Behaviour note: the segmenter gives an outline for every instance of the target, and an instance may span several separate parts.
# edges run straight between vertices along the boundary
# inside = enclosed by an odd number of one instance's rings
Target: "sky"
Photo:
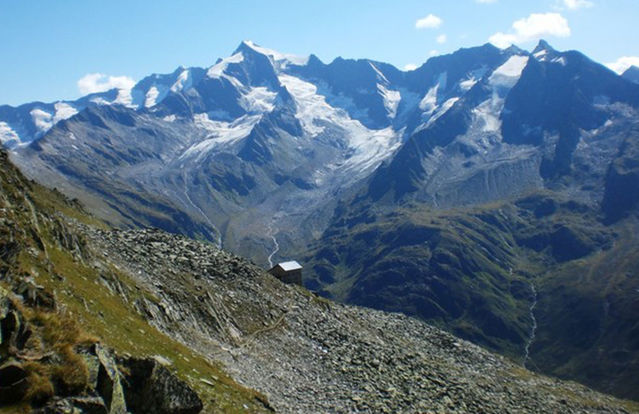
[[[325,0],[181,0],[0,0],[0,104],[16,105],[37,100],[47,102],[77,98],[89,92],[100,91],[110,87],[129,88],[137,81],[152,73],[170,73],[179,66],[210,67],[218,58],[231,55],[242,40],[251,40],[260,45],[286,53],[304,55],[315,54],[326,63],[338,56],[346,58],[367,58],[392,64],[401,69],[411,69],[424,63],[429,57],[490,42],[502,48],[512,43],[530,51],[541,37],[558,50],[576,49],[618,71],[633,63],[639,66],[639,1],[635,0]]]

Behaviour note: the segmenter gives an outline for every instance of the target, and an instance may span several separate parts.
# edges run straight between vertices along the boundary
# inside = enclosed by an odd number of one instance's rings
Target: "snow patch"
[[[206,75],[210,78],[219,78],[225,76],[224,72],[229,64],[234,64],[241,63],[244,59],[244,55],[240,52],[235,54],[222,60],[218,63],[209,68]]]
[[[211,120],[206,113],[195,114],[193,118],[196,126],[209,132],[209,134],[206,139],[192,146],[183,153],[180,158],[196,157],[200,159],[210,151],[220,145],[234,142],[243,138],[249,135],[253,128],[261,118],[261,115],[245,115],[231,122],[217,121]]]
[[[440,73],[434,86],[430,88],[424,97],[420,102],[419,107],[421,110],[425,112],[425,115],[429,116],[438,108],[437,101],[438,93],[440,89],[445,89],[447,85],[447,72]]]
[[[516,84],[520,77],[523,70],[528,62],[528,56],[523,56],[515,55],[517,56],[512,56],[503,64],[494,71],[489,78],[489,84],[493,86],[497,86],[510,89]]]
[[[545,61],[545,56],[546,56],[548,52],[544,49],[537,52],[533,55],[534,58],[540,61]]]
[[[151,107],[155,105],[156,104],[156,100],[160,93],[157,87],[156,86],[152,86],[146,93],[144,106],[147,107]]]
[[[169,90],[175,93],[183,91],[189,89],[192,85],[193,79],[190,70],[186,69],[181,72],[176,81]]]
[[[469,90],[476,84],[478,80],[474,78],[470,78],[460,82],[460,89],[465,92]]]
[[[370,130],[364,127],[359,121],[351,120],[349,124],[344,124],[348,133],[349,147],[352,151],[351,155],[348,159],[345,166],[346,171],[350,170],[360,172],[369,171],[377,167],[380,163],[397,149],[400,145],[399,135],[390,127],[379,130]]]
[[[138,108],[136,107],[138,106],[133,104],[133,99],[132,90],[128,89],[119,89],[118,94],[116,98],[113,102],[115,104],[120,104],[127,107],[134,108]]]
[[[388,79],[385,76],[372,62],[369,62],[369,63],[372,68],[376,73],[378,80],[383,82],[387,84],[389,83]]]
[[[493,91],[492,96],[473,109],[474,123],[476,128],[480,131],[486,133],[494,133],[498,134],[501,128],[501,123],[500,116],[503,109],[505,98],[510,89],[517,83],[523,70],[528,62],[528,56],[512,56],[492,73],[488,79],[488,85],[492,87]]]
[[[553,63],[559,64],[563,66],[566,66],[567,64],[566,58],[562,56],[563,57],[560,57],[556,58],[551,61]]]
[[[484,76],[488,69],[486,66],[483,66],[478,69],[471,71],[467,76],[467,78],[459,83],[460,89],[464,92],[469,90]]]
[[[176,119],[176,115],[172,114],[170,115],[168,115],[162,118],[164,122],[174,122]]]
[[[449,110],[460,98],[458,97],[453,97],[444,102],[441,106],[441,107],[436,110],[431,117],[428,122],[428,125],[430,125]]]
[[[101,97],[97,97],[93,98],[89,101],[97,105],[108,105],[112,102],[110,102]]]
[[[273,111],[275,104],[277,93],[269,90],[265,87],[255,87],[250,89],[247,93],[242,96],[241,105],[248,113],[264,113]]]
[[[401,95],[399,91],[387,89],[383,84],[377,84],[377,88],[382,97],[384,101],[384,105],[388,115],[391,118],[395,118],[399,104],[401,100]]]
[[[144,106],[148,108],[152,107],[156,105],[163,100],[167,95],[170,89],[165,85],[154,85],[148,89],[145,95],[144,102]]]
[[[499,118],[504,102],[498,95],[494,94],[492,98],[483,102],[474,109],[473,110],[473,114],[481,126],[481,130],[484,132],[498,132],[501,127],[501,121]]]
[[[434,112],[437,107],[437,96],[439,85],[440,84],[436,84],[436,85],[429,89],[429,90],[420,102],[418,107],[423,111],[430,115]]]
[[[351,118],[345,110],[331,106],[326,102],[326,97],[318,93],[318,86],[290,75],[280,74],[279,79],[293,97],[297,108],[296,115],[307,135],[314,138],[325,132],[326,128],[336,128],[342,131],[338,135],[344,142],[348,148],[348,157],[340,167],[347,171],[362,173],[376,167],[399,147],[401,134],[389,127],[379,130],[368,129],[360,122]]]
[[[316,120],[325,119],[335,115],[336,110],[326,103],[325,97],[319,95],[317,86],[293,76],[281,74],[279,77],[281,83],[293,97],[296,103],[297,109],[296,115],[303,127],[303,129],[313,137],[321,134],[324,130],[323,126],[316,124]]]

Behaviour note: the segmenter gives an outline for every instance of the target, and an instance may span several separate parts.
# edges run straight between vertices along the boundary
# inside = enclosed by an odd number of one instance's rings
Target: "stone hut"
[[[289,284],[293,284],[302,285],[302,266],[298,262],[294,261],[289,261],[285,262],[279,263],[271,268],[268,272],[276,277],[283,282]]]

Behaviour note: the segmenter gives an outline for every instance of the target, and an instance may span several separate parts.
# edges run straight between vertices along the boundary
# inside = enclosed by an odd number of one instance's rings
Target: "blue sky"
[[[179,66],[211,66],[218,57],[229,56],[242,39],[250,39],[263,46],[283,52],[304,55],[314,53],[327,63],[337,56],[348,58],[367,58],[387,62],[401,68],[411,64],[419,65],[435,54],[449,53],[461,47],[477,46],[490,41],[502,46],[511,42],[530,50],[541,36],[559,50],[576,49],[603,63],[620,62],[619,69],[631,62],[639,63],[639,2],[635,0],[420,0],[340,0],[245,0],[225,1],[203,0],[153,0],[0,0],[0,104],[19,104],[35,100],[48,101],[78,98],[84,92],[110,86],[125,87],[151,73],[169,73]]]

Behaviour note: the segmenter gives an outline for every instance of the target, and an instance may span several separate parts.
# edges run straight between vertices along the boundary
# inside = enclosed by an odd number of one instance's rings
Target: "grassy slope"
[[[626,398],[637,398],[637,374],[639,367],[639,280],[637,273],[639,266],[639,223],[631,218],[619,226],[619,235],[611,249],[597,252],[581,260],[574,261],[555,267],[541,278],[538,318],[541,328],[532,349],[536,368],[564,378],[577,378],[586,384]]]

